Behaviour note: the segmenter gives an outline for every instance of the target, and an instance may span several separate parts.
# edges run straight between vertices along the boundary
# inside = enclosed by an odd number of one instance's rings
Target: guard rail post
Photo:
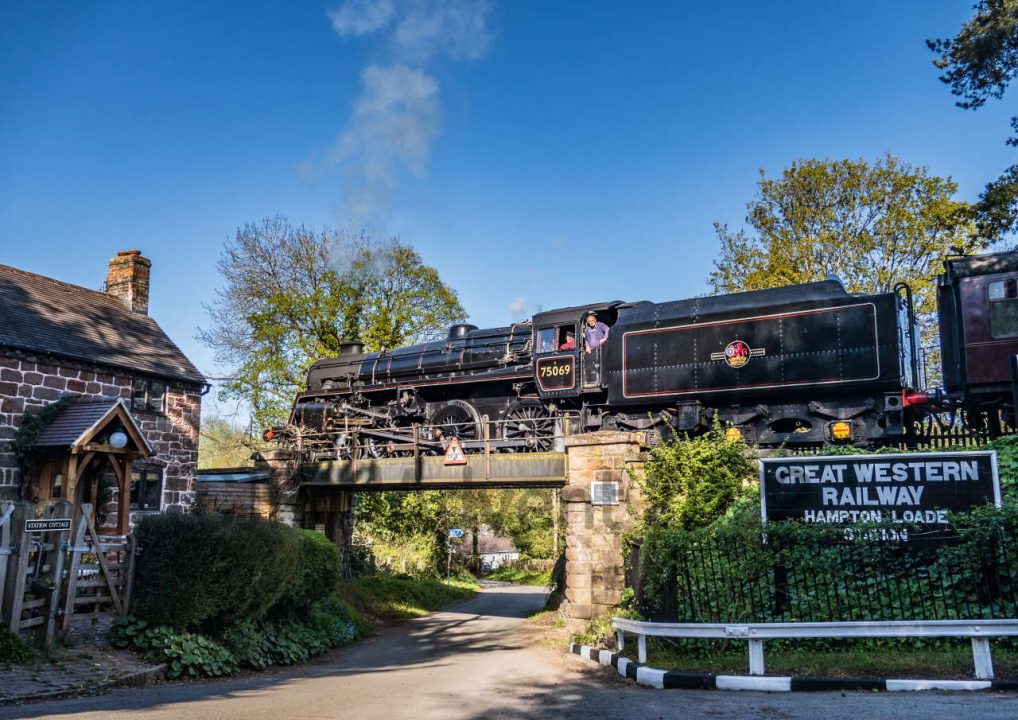
[[[985,637],[972,637],[971,640],[973,655],[975,675],[977,679],[992,679],[994,675],[992,659],[989,638]]]

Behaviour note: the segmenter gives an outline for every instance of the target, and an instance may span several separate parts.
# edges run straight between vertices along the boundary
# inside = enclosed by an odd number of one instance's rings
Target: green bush
[[[997,454],[998,464],[998,473],[1002,496],[1013,501],[1018,501],[1018,435],[1010,435],[995,439],[986,445],[984,449],[995,450]]]
[[[489,580],[510,582],[515,584],[541,586],[552,586],[552,571],[556,561],[550,560],[538,560],[527,558],[521,558],[505,563],[485,576]]]
[[[185,632],[178,632],[167,626],[153,626],[139,618],[127,616],[115,619],[109,635],[110,642],[116,647],[132,649],[140,653],[147,662],[167,664],[167,677],[173,678],[186,677],[220,677],[236,672],[237,663],[234,657],[226,647],[204,636]]]
[[[361,572],[356,576],[370,576],[378,572],[423,578],[434,577],[440,569],[444,570],[444,558],[441,564],[435,564],[436,542],[434,533],[415,533],[390,541],[379,538],[372,538],[370,547],[372,570],[368,573]]]
[[[340,558],[335,544],[322,534],[312,530],[299,530],[298,561],[290,583],[276,605],[275,611],[281,613],[305,611],[315,603],[321,601],[334,593],[340,578]]]
[[[259,669],[274,665],[286,665],[304,661],[311,657],[353,641],[361,633],[361,622],[349,606],[334,597],[329,597],[309,607],[307,613],[299,616],[293,615],[283,619],[264,623],[244,623],[233,627],[224,634],[223,643],[232,653],[239,665]]]
[[[261,669],[274,665],[287,665],[305,661],[311,657],[353,641],[360,633],[361,621],[348,605],[334,597],[329,597],[308,607],[304,615],[293,615],[274,621],[237,623],[217,637],[176,631],[166,626],[153,626],[144,620],[133,616],[116,618],[109,634],[110,643],[117,647],[131,649],[141,654],[147,661],[167,664],[168,677],[215,677],[232,674],[240,666]]]
[[[325,649],[336,647],[351,642],[366,631],[368,625],[349,604],[332,594],[314,605],[306,617],[305,621],[316,633],[318,637],[326,642]]]
[[[433,610],[456,600],[473,595],[477,589],[477,582],[472,576],[442,580],[434,578],[418,578],[377,575],[341,581],[338,595],[359,612],[372,619],[390,620],[422,616]]]
[[[715,422],[710,431],[703,435],[690,438],[679,438],[655,448],[645,466],[644,478],[636,477],[642,492],[651,507],[646,521],[663,526],[686,529],[705,527],[724,515],[744,491],[744,486],[756,476],[756,464],[744,442],[727,439],[719,423]]]
[[[13,664],[26,662],[33,657],[33,652],[30,646],[18,636],[11,633],[5,629],[0,629],[0,664]]]
[[[156,514],[141,518],[135,530],[141,552],[137,565],[133,609],[135,614],[154,625],[166,625],[179,630],[201,630],[215,634],[237,621],[262,619],[285,593],[305,597],[304,590],[295,591],[295,574],[301,565],[301,534],[294,529],[273,523],[236,520],[219,516],[199,516],[176,514]]]

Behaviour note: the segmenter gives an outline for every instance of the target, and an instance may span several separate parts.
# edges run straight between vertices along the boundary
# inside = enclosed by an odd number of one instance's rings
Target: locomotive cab
[[[604,356],[607,343],[589,353],[585,352],[583,327],[587,314],[591,311],[596,312],[598,321],[611,328],[616,322],[621,301],[567,308],[534,315],[534,333],[535,375],[541,397],[557,397],[576,396],[582,393],[603,393],[606,381]]]

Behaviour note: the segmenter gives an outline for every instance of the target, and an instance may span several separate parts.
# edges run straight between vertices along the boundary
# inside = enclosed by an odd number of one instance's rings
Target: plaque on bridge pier
[[[591,505],[618,505],[620,501],[619,498],[619,483],[616,481],[592,481],[590,487]]]

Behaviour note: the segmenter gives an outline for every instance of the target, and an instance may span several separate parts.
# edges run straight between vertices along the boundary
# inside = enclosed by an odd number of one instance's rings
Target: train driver
[[[608,326],[597,320],[596,312],[588,311],[586,318],[586,324],[584,328],[584,335],[585,351],[589,354],[603,344],[608,337],[609,331]]]
[[[560,345],[559,350],[573,350],[576,348],[575,335],[574,331],[566,331],[565,336],[565,341]]]

